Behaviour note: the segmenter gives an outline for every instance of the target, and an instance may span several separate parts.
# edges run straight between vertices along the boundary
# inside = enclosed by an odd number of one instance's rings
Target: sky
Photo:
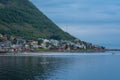
[[[60,28],[74,36],[80,39],[81,40],[89,42],[97,45],[101,45],[106,47],[107,48],[120,48],[120,0],[46,0],[29,0],[35,4],[40,11],[41,11],[49,18],[59,26]]]

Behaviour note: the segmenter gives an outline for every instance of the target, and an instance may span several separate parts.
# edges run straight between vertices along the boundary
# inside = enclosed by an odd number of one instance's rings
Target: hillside
[[[3,34],[11,35],[16,36],[22,36],[26,38],[27,39],[36,39],[40,37],[43,38],[49,38],[47,39],[51,38],[59,40],[59,39],[70,40],[74,39],[74,37],[67,33],[63,31],[54,23],[46,16],[39,10],[28,0],[0,0],[0,33]]]

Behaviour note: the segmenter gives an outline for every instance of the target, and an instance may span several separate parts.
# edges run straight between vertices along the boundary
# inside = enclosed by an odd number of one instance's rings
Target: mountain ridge
[[[51,38],[59,40],[60,39],[68,40],[72,40],[76,38],[72,36],[68,33],[61,30],[63,29],[61,29],[52,21],[46,16],[37,8],[35,7],[33,3],[28,0],[0,0],[0,33],[5,34],[17,36],[22,36],[26,38],[27,39],[36,39],[40,37],[43,38],[49,38],[47,39]]]

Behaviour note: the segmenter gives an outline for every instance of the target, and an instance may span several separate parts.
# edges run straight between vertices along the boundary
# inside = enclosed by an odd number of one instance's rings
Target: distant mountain
[[[60,40],[58,39],[71,40],[76,39],[68,33],[67,33],[63,31],[54,23],[46,16],[39,10],[28,0],[0,0],[0,33],[3,34],[11,35],[16,36],[21,36],[26,38],[27,39],[36,39],[40,37],[41,38],[48,38],[48,39],[50,38]]]

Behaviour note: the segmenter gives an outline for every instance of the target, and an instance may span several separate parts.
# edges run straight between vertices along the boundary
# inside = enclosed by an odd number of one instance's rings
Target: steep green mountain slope
[[[36,39],[40,37],[43,38],[48,38],[59,39],[70,40],[74,39],[74,37],[63,31],[55,24],[48,18],[39,10],[28,0],[0,0],[0,33],[5,34],[17,36],[22,36],[26,38],[27,39]]]

